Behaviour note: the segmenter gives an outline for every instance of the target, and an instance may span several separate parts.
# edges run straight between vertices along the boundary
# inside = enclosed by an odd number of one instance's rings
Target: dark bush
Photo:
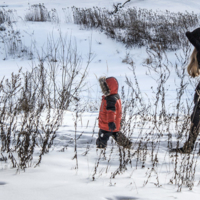
[[[13,10],[7,9],[9,10],[5,10],[3,7],[0,11],[0,25],[6,22],[8,22],[9,26],[12,22],[16,21],[15,18]]]
[[[25,16],[25,20],[28,21],[43,22],[49,21],[48,20],[48,11],[46,7],[45,8],[44,4],[33,4],[35,5],[31,5],[31,7],[30,7],[28,12]]]
[[[51,9],[51,11],[48,11],[46,7],[45,8],[44,4],[33,4],[35,5],[31,5],[29,9],[27,10],[29,10],[25,16],[25,20],[27,21],[44,22],[49,21],[57,23],[59,22],[59,18],[57,12],[57,10],[55,9]]]

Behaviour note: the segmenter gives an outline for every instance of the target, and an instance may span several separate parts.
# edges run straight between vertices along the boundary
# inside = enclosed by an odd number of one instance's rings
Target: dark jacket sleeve
[[[199,93],[200,95],[200,81],[195,90],[194,100],[194,104],[200,103],[198,101],[199,97],[200,99]]]
[[[195,127],[196,126],[199,124],[200,118],[200,83],[199,83],[196,88],[195,90],[194,101],[194,105],[193,112],[191,116],[191,122],[194,123]]]
[[[119,98],[119,95],[111,95],[106,97],[107,104],[106,108],[107,112],[107,117],[108,123],[110,122],[114,122],[115,120],[115,119],[116,103]]]

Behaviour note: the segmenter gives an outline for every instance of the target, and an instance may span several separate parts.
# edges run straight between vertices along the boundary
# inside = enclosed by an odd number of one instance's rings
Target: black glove
[[[116,126],[114,122],[109,122],[108,125],[110,131],[114,131],[116,128]]]

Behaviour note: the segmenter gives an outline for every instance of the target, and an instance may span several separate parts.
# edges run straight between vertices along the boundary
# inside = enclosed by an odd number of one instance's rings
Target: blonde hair
[[[193,76],[193,78],[198,76],[200,75],[200,71],[198,66],[197,55],[197,51],[195,47],[190,58],[190,62],[187,68],[188,73],[192,78]]]

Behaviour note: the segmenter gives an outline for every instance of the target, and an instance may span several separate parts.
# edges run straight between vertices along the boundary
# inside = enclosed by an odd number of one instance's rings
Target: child
[[[132,143],[125,135],[120,132],[121,122],[122,109],[121,105],[121,101],[120,97],[118,93],[118,82],[116,78],[112,77],[107,78],[105,77],[100,77],[99,80],[100,85],[103,93],[101,105],[99,113],[99,130],[98,137],[96,141],[97,148],[106,148],[109,137],[112,136],[113,138],[117,143],[117,144],[126,148],[130,148],[132,144]]]

